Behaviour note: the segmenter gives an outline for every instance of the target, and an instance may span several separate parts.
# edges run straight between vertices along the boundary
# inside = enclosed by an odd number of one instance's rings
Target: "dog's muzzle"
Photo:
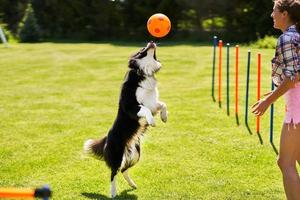
[[[151,49],[152,48],[156,49],[157,45],[152,41],[150,41],[147,45],[147,49]]]

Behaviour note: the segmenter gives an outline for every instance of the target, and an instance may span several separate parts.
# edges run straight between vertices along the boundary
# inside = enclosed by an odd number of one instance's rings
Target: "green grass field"
[[[42,44],[14,44],[9,48],[0,47],[0,177],[0,187],[37,187],[48,183],[53,190],[53,200],[74,199],[108,199],[110,195],[109,182],[110,172],[104,163],[83,154],[82,147],[85,140],[89,138],[95,138],[105,135],[113,122],[117,111],[119,92],[126,71],[129,56],[138,50],[145,43],[135,44],[86,44],[40,43]],[[254,134],[250,135],[244,124],[245,83],[247,47],[240,48],[240,126],[236,125],[234,114],[234,61],[234,48],[231,49],[231,104],[230,117],[226,116],[225,103],[225,87],[223,87],[223,106],[221,110],[211,99],[212,47],[194,44],[166,44],[162,43],[156,54],[164,66],[157,76],[159,83],[160,98],[168,105],[169,113],[168,123],[164,124],[156,117],[157,126],[148,130],[142,146],[142,159],[131,171],[131,176],[138,186],[138,190],[131,190],[121,175],[118,176],[118,195],[116,199],[138,199],[143,200],[158,199],[193,199],[232,200],[251,199],[255,200],[285,199],[280,172],[276,164],[276,155],[269,143],[269,110],[263,118],[261,134],[265,143],[261,145],[255,131],[255,118],[250,113],[249,124]],[[262,94],[270,91],[270,60],[273,55],[273,50],[264,50],[252,49],[250,96],[249,105],[255,103],[256,95],[256,64],[257,52],[262,52]],[[281,124],[284,114],[283,100],[276,102],[275,133],[274,143],[278,147]],[[223,86],[225,86],[225,65],[224,67]]]

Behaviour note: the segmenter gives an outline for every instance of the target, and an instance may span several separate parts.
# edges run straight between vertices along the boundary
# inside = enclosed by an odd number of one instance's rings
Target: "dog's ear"
[[[138,65],[136,59],[131,58],[129,61],[129,66],[128,67],[132,69],[138,69]]]

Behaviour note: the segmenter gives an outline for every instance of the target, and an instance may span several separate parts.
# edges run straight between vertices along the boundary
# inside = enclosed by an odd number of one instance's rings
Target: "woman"
[[[280,142],[280,149],[279,153],[278,164],[283,176],[283,182],[286,195],[288,200],[296,200],[300,199],[300,179],[296,167],[296,160],[300,161],[300,84],[299,80],[300,68],[300,0],[275,0],[273,10],[271,16],[274,22],[274,28],[280,29],[283,33],[278,39],[275,55],[272,61],[272,77],[274,84],[278,87],[274,90],[267,94],[265,98],[260,100],[252,106],[252,111],[255,115],[259,116],[263,115],[267,108],[281,96],[284,95],[286,102],[286,114],[282,130]]]

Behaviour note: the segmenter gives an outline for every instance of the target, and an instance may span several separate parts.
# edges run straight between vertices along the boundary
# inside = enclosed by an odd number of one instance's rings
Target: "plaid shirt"
[[[291,79],[294,79],[295,75],[300,72],[300,35],[297,31],[295,25],[291,25],[278,39],[275,53],[275,57],[272,60],[272,77],[274,84],[278,86],[282,82],[285,77],[287,77]]]

